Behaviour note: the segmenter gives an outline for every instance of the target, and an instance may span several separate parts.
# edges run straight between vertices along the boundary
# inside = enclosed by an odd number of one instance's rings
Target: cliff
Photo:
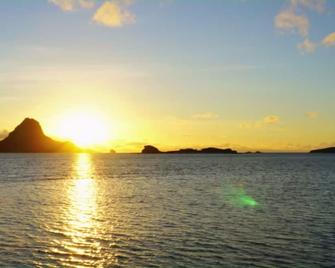
[[[43,131],[38,121],[33,119],[27,118],[11,132],[9,134],[4,140],[0,141],[0,152],[33,153],[40,153],[63,152],[77,152],[81,150],[73,144],[69,142],[59,142],[52,139],[46,136]]]

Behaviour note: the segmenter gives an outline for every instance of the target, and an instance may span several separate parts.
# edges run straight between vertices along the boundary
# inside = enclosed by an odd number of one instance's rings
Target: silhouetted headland
[[[27,153],[43,153],[66,152],[78,152],[81,150],[73,144],[69,142],[62,142],[56,141],[45,135],[38,121],[30,118],[27,118],[11,132],[9,134],[4,140],[0,141],[0,152]]]
[[[225,149],[216,148],[212,147],[201,149],[199,150],[190,148],[182,149],[174,151],[170,151],[164,152],[161,151],[157,148],[151,145],[146,145],[142,151],[142,154],[158,154],[162,153],[167,154],[197,154],[201,153],[206,154],[237,154],[237,151],[233,150],[229,148]]]
[[[326,148],[318,149],[310,151],[310,153],[335,153],[335,147],[328,147],[330,148]]]

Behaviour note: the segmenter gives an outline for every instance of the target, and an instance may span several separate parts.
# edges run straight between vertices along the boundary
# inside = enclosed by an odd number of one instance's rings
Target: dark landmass
[[[141,153],[144,154],[152,154],[163,153],[160,151],[155,147],[150,145],[146,145],[145,147],[144,145],[144,148]]]
[[[310,153],[335,153],[335,147],[330,147],[328,148],[318,149],[310,151]]]
[[[38,121],[33,119],[27,118],[11,132],[9,134],[4,140],[0,141],[0,152],[13,153],[45,153],[68,152],[80,152],[81,150],[73,144],[69,142],[59,142],[52,139],[46,136],[43,131]]]
[[[146,145],[142,151],[142,154],[156,154],[160,153],[169,154],[197,154],[201,153],[206,154],[237,154],[237,151],[233,150],[229,148],[227,149],[223,149],[211,147],[198,150],[190,148],[182,149],[176,151],[172,151],[162,152],[157,148],[151,145]]]
[[[178,154],[176,153],[186,154],[199,153],[199,151],[191,148],[184,148],[186,149],[182,149],[175,151],[168,151],[164,153],[173,154]]]
[[[216,148],[212,147],[208,147],[210,148],[201,149],[200,152],[200,153],[204,153],[219,154],[237,154],[237,151],[233,150],[229,148],[225,149]]]
[[[262,152],[258,151],[254,152],[248,151],[244,153],[247,154],[262,154]]]
[[[112,154],[116,154],[116,151],[114,149],[110,149],[110,153]]]

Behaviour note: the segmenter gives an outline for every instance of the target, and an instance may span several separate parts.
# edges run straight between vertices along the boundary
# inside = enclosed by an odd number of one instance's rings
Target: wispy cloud
[[[295,8],[299,8],[299,6],[306,8],[308,8],[311,10],[317,11],[317,12],[321,13],[325,11],[325,0],[291,0],[291,5]]]
[[[133,2],[131,1],[126,0],[120,1],[121,0],[117,1],[107,1],[102,4],[98,10],[97,10],[92,18],[93,21],[101,25],[103,25],[109,27],[120,27],[126,24],[131,24],[135,22],[135,15],[128,10],[128,6]]]
[[[297,34],[303,38],[302,42],[297,45],[297,47],[301,52],[306,53],[313,53],[320,45],[329,46],[335,44],[335,33],[330,34],[324,38],[323,42],[315,42],[311,41],[309,37],[310,27],[310,21],[308,17],[304,14],[304,10],[307,9],[323,14],[326,9],[326,4],[325,0],[290,0],[288,6],[277,14],[274,20],[274,24],[276,28],[283,32],[287,32]]]
[[[191,117],[194,119],[203,120],[209,120],[218,119],[219,117],[219,115],[215,113],[210,112],[206,112],[204,113],[195,114]]]
[[[254,121],[244,122],[240,124],[240,128],[247,129],[255,129],[262,128],[267,126],[276,125],[280,122],[280,117],[276,115],[266,115],[262,120]]]
[[[322,44],[326,46],[335,46],[335,32],[332,33],[328,35],[323,39]]]
[[[301,36],[306,37],[308,36],[309,28],[309,21],[307,17],[303,15],[298,15],[296,14],[294,8],[289,8],[291,9],[281,11],[275,18],[275,26],[279,29],[283,31],[290,32],[295,33],[293,32],[298,32]]]
[[[316,43],[312,42],[308,39],[304,39],[304,41],[303,42],[298,44],[297,46],[299,50],[303,53],[313,53],[316,49],[318,45]]]
[[[78,8],[93,8],[95,4],[95,1],[93,0],[49,0],[50,3],[52,3],[60,8],[64,11],[71,11]]]
[[[279,123],[280,119],[280,117],[276,115],[270,115],[266,116],[263,120],[264,124],[273,125]]]
[[[313,111],[305,113],[306,116],[310,119],[314,119],[318,117],[318,113],[316,112],[311,112]]]

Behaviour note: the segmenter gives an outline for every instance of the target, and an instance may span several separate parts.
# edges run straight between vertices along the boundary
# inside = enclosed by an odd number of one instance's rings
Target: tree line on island
[[[11,153],[74,153],[87,151],[70,142],[64,142],[56,141],[45,135],[39,122],[34,119],[29,118],[25,118],[22,123],[17,126],[13,131],[9,133],[7,137],[0,141],[0,152]],[[163,152],[151,145],[146,145],[141,153],[144,154],[237,154],[238,152],[229,148],[223,149],[212,147],[201,149],[199,150],[190,148]],[[313,150],[309,153],[335,153],[335,147],[330,147],[328,148]],[[112,149],[111,152],[116,153]]]

